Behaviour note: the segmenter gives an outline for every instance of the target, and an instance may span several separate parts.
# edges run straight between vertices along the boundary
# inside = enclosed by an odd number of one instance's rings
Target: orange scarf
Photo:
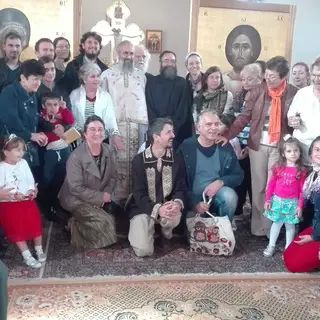
[[[268,89],[268,92],[272,99],[271,104],[270,110],[269,131],[268,131],[270,139],[270,143],[277,142],[279,142],[281,137],[281,125],[282,115],[281,98],[286,88],[287,83],[285,79],[281,85],[281,86],[275,89]]]

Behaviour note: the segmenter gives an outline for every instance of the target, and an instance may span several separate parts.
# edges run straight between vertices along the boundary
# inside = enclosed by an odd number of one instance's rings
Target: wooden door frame
[[[287,38],[286,45],[285,56],[291,64],[292,50],[294,29],[296,13],[296,6],[294,5],[273,4],[263,3],[257,3],[241,2],[233,0],[191,0],[191,13],[189,39],[189,52],[197,50],[197,43],[198,21],[199,11],[201,7],[233,9],[243,10],[264,11],[284,13],[289,13],[289,25]]]
[[[73,8],[74,6],[73,19],[74,23],[73,24],[73,55],[74,57],[78,55],[79,53],[79,45],[81,36],[81,32],[82,10],[82,0],[73,0]]]

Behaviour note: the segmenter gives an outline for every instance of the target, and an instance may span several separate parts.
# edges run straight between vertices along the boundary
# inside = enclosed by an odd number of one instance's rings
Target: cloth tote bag
[[[190,249],[191,251],[198,252],[204,254],[217,256],[221,255],[225,256],[229,256],[233,253],[235,245],[235,239],[231,223],[227,216],[223,217],[217,217],[213,215],[207,211],[206,214],[210,217],[202,217],[198,214],[194,217],[186,219],[187,227],[190,237],[189,236]],[[207,202],[204,193],[203,195],[203,199],[205,203],[210,204],[212,199]]]

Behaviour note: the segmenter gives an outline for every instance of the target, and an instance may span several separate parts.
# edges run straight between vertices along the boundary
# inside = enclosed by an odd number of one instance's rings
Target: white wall
[[[188,51],[188,47],[190,20],[190,0],[125,0],[125,2],[131,10],[131,15],[127,22],[136,22],[144,31],[148,29],[163,30],[163,49],[167,49],[175,51],[177,55],[179,74],[184,76],[185,72],[184,59]],[[318,33],[320,29],[320,0],[268,0],[264,2],[271,3],[296,5],[297,9],[292,56],[292,63],[299,61],[303,61],[309,64],[320,54],[320,43]],[[105,10],[112,2],[112,0],[82,0],[82,19],[81,32],[83,33],[90,30],[98,21],[106,18]],[[150,69],[151,73],[157,74],[159,69],[158,55],[153,54]],[[101,53],[102,58],[107,56],[106,48]]]
[[[320,29],[320,0],[267,0],[266,3],[286,4],[291,5],[296,5],[297,9],[296,16],[294,36],[293,43],[292,58],[291,60],[293,64],[299,61],[302,61],[310,65],[316,57],[320,56],[320,43],[318,33]]]
[[[163,50],[172,50],[177,54],[178,68],[180,74],[185,74],[184,59],[187,53],[188,48],[189,30],[190,0],[124,0],[131,11],[131,15],[126,23],[133,22],[138,24],[142,30],[162,30],[163,44]],[[98,21],[106,19],[106,9],[114,1],[108,0],[82,0],[82,18],[81,33],[89,31]],[[159,54],[152,54],[152,57],[149,70],[151,73],[156,74],[159,72]],[[105,48],[101,53],[102,58],[107,56]]]

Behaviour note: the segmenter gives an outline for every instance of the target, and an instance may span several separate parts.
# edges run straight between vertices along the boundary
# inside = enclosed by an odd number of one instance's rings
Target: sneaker
[[[269,246],[264,250],[263,255],[266,257],[272,257],[274,255],[275,251],[275,247]]]
[[[25,264],[30,267],[33,268],[37,269],[42,267],[42,264],[32,256],[30,257],[29,258],[24,260]]]
[[[45,262],[47,258],[46,254],[42,251],[40,252],[36,252],[37,260],[41,263]]]

